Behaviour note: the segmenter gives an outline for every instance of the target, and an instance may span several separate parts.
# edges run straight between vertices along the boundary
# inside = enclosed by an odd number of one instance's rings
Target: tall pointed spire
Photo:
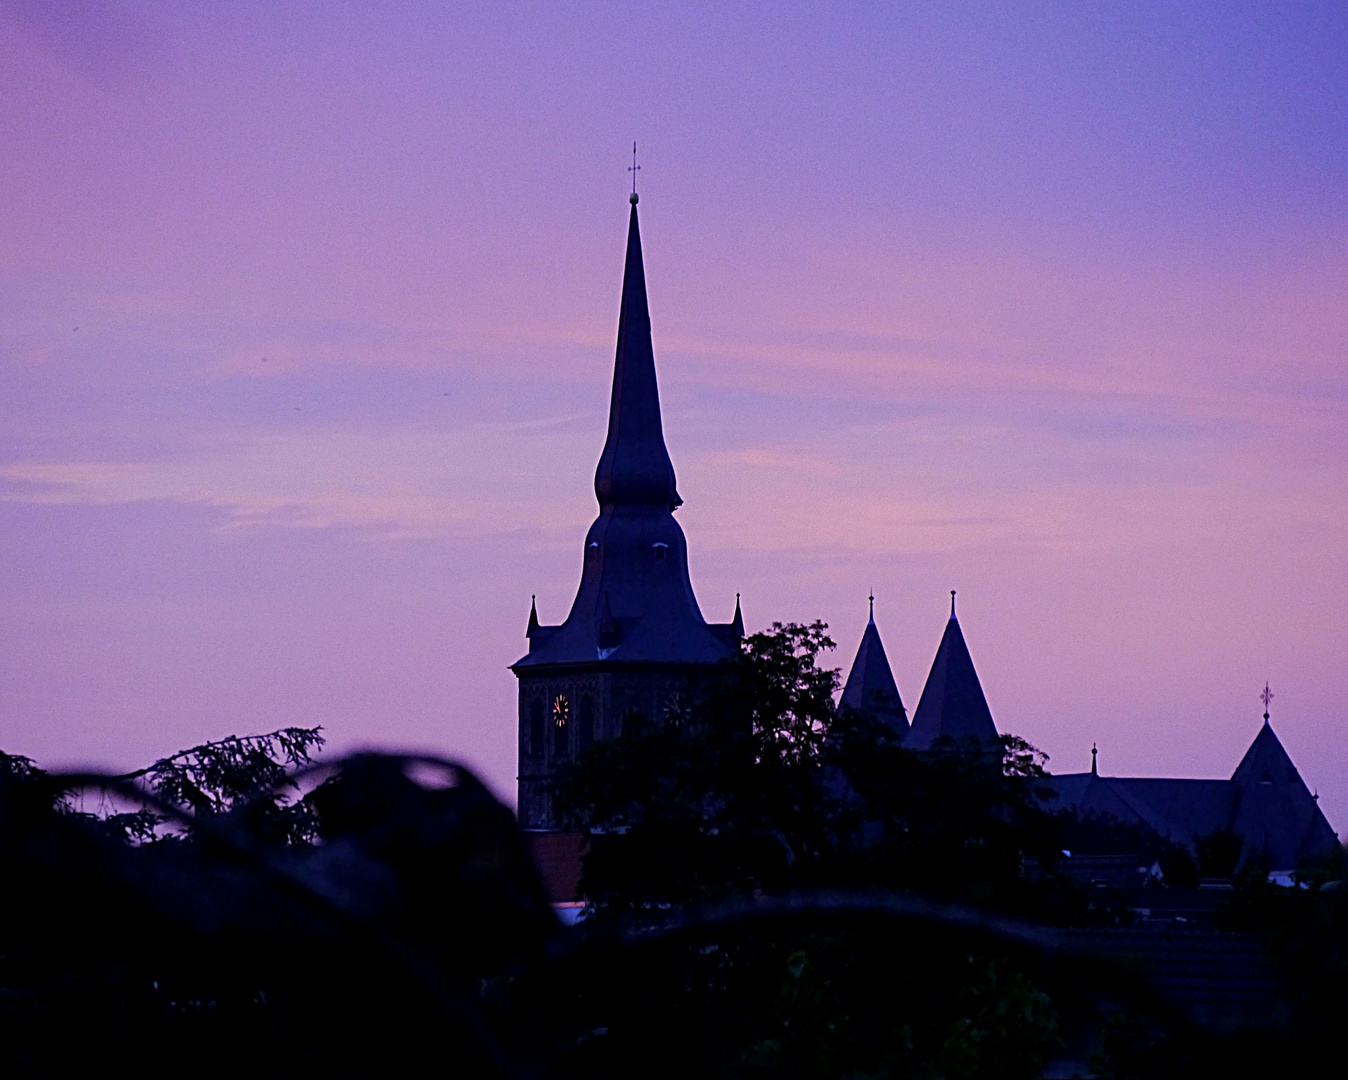
[[[952,612],[916,710],[906,745],[917,750],[930,749],[940,738],[949,738],[957,749],[976,739],[986,753],[997,749],[999,737],[959,624],[954,614],[954,594],[952,590]]]
[[[839,701],[839,707],[869,712],[890,725],[902,735],[908,731],[907,716],[874,620],[874,597],[870,596],[870,616],[854,661]]]
[[[680,506],[674,471],[663,437],[636,201],[631,206],[616,355],[607,439],[595,474],[595,491],[601,507],[616,505],[643,505],[668,509]]]
[[[744,621],[737,601],[735,619],[729,624],[708,624],[700,611],[689,574],[687,541],[672,511],[679,503],[674,471],[663,437],[635,191],[630,196],[629,227],[608,429],[594,479],[599,512],[585,536],[580,553],[580,582],[566,620],[556,626],[540,626],[531,607],[529,652],[511,666],[519,680],[519,803],[521,824],[532,829],[558,827],[552,800],[559,744],[542,731],[545,712],[560,701],[574,710],[582,740],[588,730],[597,741],[620,733],[624,717],[638,713],[653,721],[664,715],[671,694],[740,652]]]
[[[709,625],[702,615],[691,584],[686,539],[671,511],[680,503],[673,468],[663,437],[636,201],[632,198],[607,436],[594,477],[600,512],[585,536],[580,584],[565,622],[556,627],[539,626],[530,638],[531,652],[513,667],[519,673],[552,665],[581,663],[694,665],[713,664],[737,652],[743,632],[742,617],[733,623]]]

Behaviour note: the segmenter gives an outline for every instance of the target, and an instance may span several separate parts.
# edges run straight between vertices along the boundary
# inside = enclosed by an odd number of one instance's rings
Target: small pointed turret
[[[839,707],[869,712],[896,729],[902,735],[908,731],[908,720],[874,618],[874,597],[870,596],[870,616],[839,702]]]
[[[601,507],[616,505],[645,505],[673,509],[682,504],[676,489],[675,473],[663,437],[636,202],[631,206],[608,434],[595,476],[595,491]]]
[[[537,614],[536,603],[536,595],[531,595],[531,609],[526,634],[526,638],[532,638],[537,632],[540,625]]]
[[[731,628],[737,638],[744,638],[744,626],[740,601],[741,597],[737,592],[735,611],[731,623]]]
[[[954,610],[955,593],[952,589],[951,615],[916,710],[906,745],[917,750],[931,749],[941,738],[949,738],[956,749],[965,748],[975,739],[985,752],[995,752],[999,745],[999,736]]]

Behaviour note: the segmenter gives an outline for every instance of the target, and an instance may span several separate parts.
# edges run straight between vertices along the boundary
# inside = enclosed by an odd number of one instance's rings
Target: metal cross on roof
[[[637,191],[636,189],[637,177],[636,173],[640,171],[641,167],[637,162],[637,144],[634,140],[633,147],[633,164],[628,170],[632,175],[632,195],[636,197]]]
[[[1266,722],[1269,718],[1269,704],[1274,695],[1271,690],[1267,681],[1259,699],[1263,702],[1265,709],[1263,718]]]

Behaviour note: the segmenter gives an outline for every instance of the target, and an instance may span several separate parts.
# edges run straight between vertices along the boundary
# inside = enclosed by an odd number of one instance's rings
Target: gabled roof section
[[[989,753],[998,747],[999,737],[954,610],[954,595],[953,591],[951,615],[916,710],[905,745],[918,750],[930,749],[942,737],[951,739],[957,748],[967,746],[975,739]]]
[[[637,209],[635,202],[631,209],[607,439],[595,474],[595,491],[601,507],[614,505],[646,505],[673,509],[681,504],[672,464],[663,437]]]
[[[839,702],[839,707],[869,712],[898,730],[901,734],[907,732],[909,727],[907,716],[873,616],[873,610],[865,630]]]
[[[1231,828],[1245,840],[1248,848],[1266,860],[1271,870],[1294,870],[1301,860],[1329,855],[1336,849],[1338,842],[1333,830],[1269,723],[1267,719],[1232,776],[1236,804]]]
[[[1334,854],[1339,840],[1269,724],[1265,723],[1230,780],[1101,777],[1090,773],[1051,776],[1050,783],[1058,794],[1057,808],[1109,814],[1121,820],[1145,822],[1163,836],[1193,847],[1199,839],[1218,830],[1234,832],[1244,842],[1246,855],[1261,859],[1270,871],[1293,871],[1304,861]]]

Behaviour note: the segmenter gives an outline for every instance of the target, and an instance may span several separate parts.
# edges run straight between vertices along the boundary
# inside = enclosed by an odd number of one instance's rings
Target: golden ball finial
[[[629,196],[629,201],[632,205],[636,205],[639,200],[638,194],[634,190]]]

